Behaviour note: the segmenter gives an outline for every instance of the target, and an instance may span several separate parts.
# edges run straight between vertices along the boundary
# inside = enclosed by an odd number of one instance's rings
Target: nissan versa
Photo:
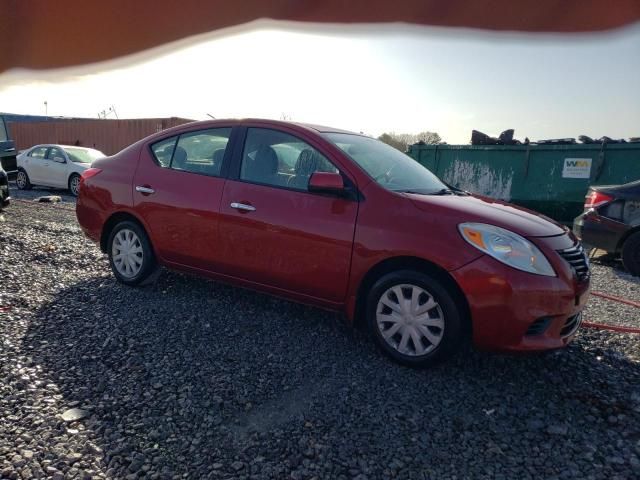
[[[124,284],[137,285],[149,278],[159,265],[199,274],[345,313],[350,322],[364,322],[383,351],[400,363],[417,366],[428,365],[451,355],[470,337],[478,348],[508,351],[548,350],[565,346],[578,330],[589,289],[589,265],[580,243],[568,229],[530,211],[452,188],[411,158],[373,138],[331,128],[267,120],[220,120],[192,123],[154,134],[113,156],[97,160],[82,174],[76,213],[83,231],[107,253],[115,277]]]

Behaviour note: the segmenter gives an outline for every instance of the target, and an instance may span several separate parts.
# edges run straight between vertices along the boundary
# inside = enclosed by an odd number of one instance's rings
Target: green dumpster
[[[622,143],[616,144],[530,145],[502,146],[498,145],[484,146],[460,145],[413,145],[409,147],[409,155],[451,185],[475,193],[506,201],[535,210],[566,224],[571,224],[574,218],[582,212],[585,194],[590,185],[621,184],[640,179],[640,143]]]

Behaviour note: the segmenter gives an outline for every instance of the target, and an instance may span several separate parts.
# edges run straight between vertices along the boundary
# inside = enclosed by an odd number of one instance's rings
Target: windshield
[[[105,156],[102,152],[95,150],[91,149],[75,148],[64,148],[71,161],[77,163],[91,163],[95,160],[101,158]]]
[[[361,167],[380,185],[391,191],[423,193],[436,193],[448,188],[445,184],[429,170],[410,157],[396,149],[378,140],[372,138],[354,134],[336,133],[323,133],[325,137],[343,151]]]

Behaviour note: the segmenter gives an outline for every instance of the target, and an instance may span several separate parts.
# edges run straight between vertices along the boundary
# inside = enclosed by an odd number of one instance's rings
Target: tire
[[[19,169],[16,178],[16,184],[18,189],[21,190],[30,190],[32,187],[30,180],[26,171],[22,169]]]
[[[74,173],[69,177],[68,184],[68,188],[71,194],[76,197],[78,196],[80,180],[80,175],[76,173]]]
[[[366,318],[368,327],[376,342],[383,352],[399,364],[421,368],[431,366],[453,355],[467,340],[464,325],[464,313],[454,300],[455,294],[449,291],[449,287],[430,275],[410,270],[403,270],[387,274],[379,279],[368,292],[366,303]],[[398,298],[397,292],[401,293],[407,303],[403,306]],[[415,291],[415,308],[412,300]]]
[[[632,234],[625,240],[622,249],[622,260],[625,267],[633,276],[640,276],[640,231]]]
[[[109,235],[107,246],[107,251],[111,268],[117,280],[122,283],[131,286],[140,285],[157,271],[157,264],[151,244],[145,231],[138,223],[131,221],[122,221],[113,228]],[[120,253],[129,249],[129,244],[133,250],[130,254],[123,257],[117,257]]]

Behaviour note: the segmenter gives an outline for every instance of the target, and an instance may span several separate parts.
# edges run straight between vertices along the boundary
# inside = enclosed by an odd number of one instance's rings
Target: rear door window
[[[221,171],[222,164],[231,133],[231,128],[218,128],[186,133],[180,135],[170,165],[172,169],[213,176],[219,176]]]
[[[64,160],[65,160],[65,156],[64,152],[60,149],[56,147],[51,147],[48,152],[47,157],[48,159],[53,160],[57,158]],[[62,160],[58,160],[56,161],[60,161]]]
[[[223,161],[231,133],[232,128],[216,128],[189,132],[154,143],[151,147],[155,159],[160,166],[176,170],[212,176],[220,176]]]

